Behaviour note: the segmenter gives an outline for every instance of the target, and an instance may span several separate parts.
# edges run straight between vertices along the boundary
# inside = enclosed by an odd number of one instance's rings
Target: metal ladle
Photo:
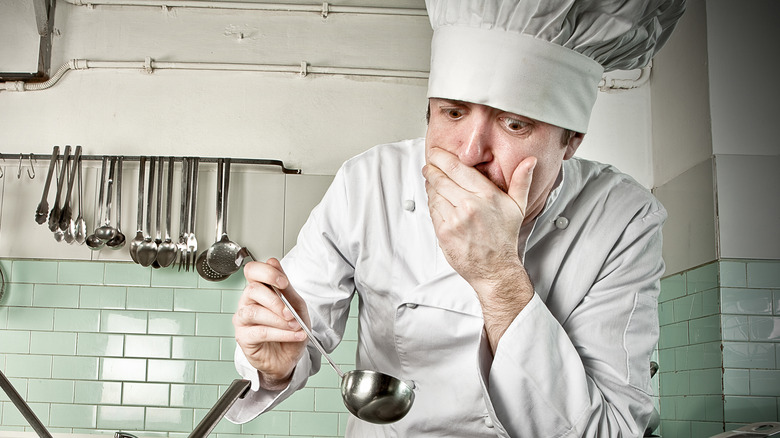
[[[351,413],[362,420],[377,424],[388,424],[399,420],[407,414],[413,403],[415,395],[411,386],[402,380],[380,372],[368,370],[354,370],[344,373],[335,363],[309,329],[293,307],[282,293],[275,287],[265,284],[277,294],[305,332],[311,342],[335,370],[341,379],[340,389],[345,406]]]
[[[98,216],[97,220],[98,224],[102,220],[103,210],[103,205],[104,189],[106,174],[108,157],[104,156],[102,161],[99,191],[98,202]],[[105,241],[98,238],[94,232],[86,237],[86,245],[92,250],[100,250],[105,245]]]
[[[116,181],[116,226],[115,230],[116,232],[114,236],[106,242],[106,246],[114,250],[122,249],[126,242],[126,237],[121,230],[121,197],[122,185],[121,187],[122,177],[123,157],[118,157]]]
[[[110,163],[110,167],[106,191],[106,214],[102,225],[95,230],[95,236],[105,242],[109,241],[115,237],[118,230],[110,225],[111,209],[111,201],[113,190],[113,185],[116,162],[116,158],[112,157]]]

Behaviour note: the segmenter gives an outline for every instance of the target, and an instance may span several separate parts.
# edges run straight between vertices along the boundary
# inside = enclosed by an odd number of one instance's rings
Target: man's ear
[[[566,151],[564,156],[564,160],[570,159],[575,153],[578,148],[582,142],[584,138],[585,134],[583,133],[574,132],[570,137],[566,145]]]

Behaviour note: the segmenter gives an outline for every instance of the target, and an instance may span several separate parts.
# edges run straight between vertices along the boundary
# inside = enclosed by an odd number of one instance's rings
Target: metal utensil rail
[[[236,164],[261,165],[266,166],[279,166],[284,174],[301,174],[301,169],[289,168],[284,165],[283,161],[274,159],[233,158],[231,158],[231,163]],[[19,160],[21,156],[25,160],[49,160],[52,154],[18,154],[0,153],[0,159],[7,160]],[[105,155],[82,155],[80,159],[88,161],[102,161]],[[215,157],[199,157],[200,163],[216,163],[221,158]],[[140,161],[141,156],[132,156],[122,155],[124,161]],[[174,157],[174,162],[181,162],[185,158],[193,158],[188,156]],[[120,156],[117,153],[110,156]],[[62,160],[62,157],[57,158]]]

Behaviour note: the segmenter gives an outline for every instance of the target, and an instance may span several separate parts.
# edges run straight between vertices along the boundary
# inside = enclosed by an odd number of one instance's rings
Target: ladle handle
[[[338,374],[340,378],[343,378],[344,374],[342,370],[338,367],[329,355],[324,349],[318,340],[317,340],[293,307],[282,293],[274,286],[266,284],[269,287],[277,294],[302,328],[311,342],[325,358]]]
[[[142,156],[140,157],[139,170],[138,194],[137,196],[138,200],[137,213],[137,231],[142,232],[143,228],[143,224],[144,188],[144,176],[146,161],[146,157]]]

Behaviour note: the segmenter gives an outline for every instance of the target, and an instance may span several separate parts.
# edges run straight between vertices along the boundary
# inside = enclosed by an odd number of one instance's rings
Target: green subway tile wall
[[[6,292],[0,303],[0,368],[51,432],[112,434],[119,429],[147,437],[186,437],[237,375],[233,366],[234,341],[231,319],[245,282],[240,273],[221,283],[206,282],[194,273],[180,272],[174,269],[154,270],[123,262],[10,260],[2,259],[0,265],[7,279]],[[340,399],[338,377],[326,363],[304,388],[274,410],[242,426],[222,420],[211,436],[226,438],[338,437],[344,435],[348,414]],[[0,431],[33,431],[4,393],[0,392]],[[353,310],[344,340],[333,356],[346,370],[354,366],[357,320]]]
[[[661,426],[660,433],[664,438],[704,438],[757,421],[777,421],[780,417],[780,261],[754,260],[722,260],[662,279],[659,301],[659,317],[661,328],[658,353]]]

